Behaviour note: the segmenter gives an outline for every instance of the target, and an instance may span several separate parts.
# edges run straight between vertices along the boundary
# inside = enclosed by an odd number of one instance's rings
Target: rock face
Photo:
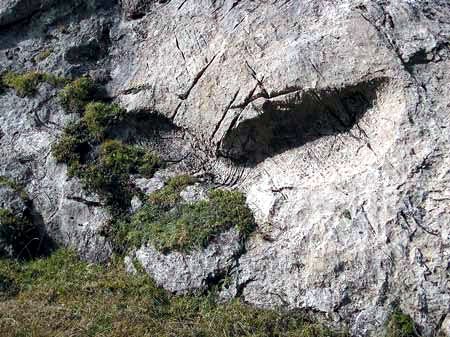
[[[9,25],[28,18],[34,14],[45,8],[53,2],[50,0],[45,1],[37,0],[5,0],[0,3],[0,26],[4,26]]]
[[[149,246],[142,247],[127,258],[129,268],[131,268],[130,262],[135,261],[139,262],[148,273],[153,276],[157,284],[172,292],[182,293],[195,292],[201,292],[207,290],[211,282],[224,278],[235,265],[237,256],[241,253],[242,248],[239,241],[239,234],[233,229],[220,235],[204,249],[199,249],[187,254],[176,252],[172,252],[168,254],[164,254]]]
[[[189,263],[203,263],[197,273],[184,273],[181,254],[162,255],[145,246],[135,253],[148,272],[172,292],[184,292],[202,287],[213,272],[227,270],[231,281],[225,297],[236,295],[257,306],[300,308],[326,316],[332,324],[348,326],[353,336],[380,336],[394,302],[417,322],[423,336],[449,335],[450,279],[450,4],[446,1],[307,1],[237,1],[175,0],[164,3],[132,0],[111,7],[98,3],[73,8],[69,15],[65,6],[37,17],[30,16],[30,22],[0,32],[0,71],[34,69],[71,75],[89,74],[107,81],[108,94],[130,111],[159,112],[178,130],[170,133],[162,151],[178,158],[176,168],[193,173],[214,175],[214,182],[247,191],[249,205],[254,211],[259,227],[239,255],[227,250],[208,255],[208,250],[187,257]],[[57,104],[52,89],[42,85],[36,98],[19,98],[10,91],[0,97],[0,173],[24,182],[51,235],[60,243],[74,245],[88,259],[105,260],[110,246],[97,232],[108,216],[95,196],[84,196],[76,181],[68,180],[64,166],[56,165],[48,150],[66,121],[77,116],[64,115]],[[13,23],[4,9],[22,1],[5,1],[0,8],[0,25]],[[37,64],[33,61],[38,52],[52,46],[53,54]],[[181,275],[169,282],[168,278],[179,270]],[[91,47],[103,50],[91,57]]]

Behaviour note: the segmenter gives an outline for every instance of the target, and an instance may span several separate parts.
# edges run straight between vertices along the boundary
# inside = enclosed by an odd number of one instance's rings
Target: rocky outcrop
[[[127,268],[132,270],[133,266],[132,263],[137,262],[154,278],[157,284],[172,292],[180,293],[180,294],[192,292],[201,293],[207,290],[213,285],[225,278],[233,267],[235,267],[236,259],[240,254],[242,249],[240,242],[240,235],[233,229],[220,235],[204,249],[197,249],[194,251],[186,254],[178,252],[171,252],[165,255],[149,245],[142,247],[126,258]]]
[[[55,20],[55,14],[34,18],[25,26],[16,26],[0,35],[0,70],[37,69],[71,75],[90,74],[107,82],[108,95],[131,111],[162,114],[170,126],[156,146],[170,162],[170,170],[213,176],[215,183],[245,190],[259,226],[242,251],[222,250],[213,245],[192,255],[160,254],[151,247],[142,247],[135,256],[161,285],[177,293],[200,289],[226,272],[228,282],[223,297],[242,296],[246,302],[265,307],[299,308],[325,316],[332,325],[347,325],[354,336],[380,336],[394,304],[413,317],[424,336],[448,335],[450,242],[450,137],[450,88],[450,6],[447,1],[254,1],[195,1],[175,0],[167,2],[147,1],[124,1],[116,7],[99,6],[93,13],[87,5]],[[65,168],[55,163],[48,150],[66,121],[79,117],[62,113],[52,89],[43,84],[35,98],[20,98],[8,91],[0,97],[1,157],[0,172],[24,183],[50,234],[60,243],[73,245],[89,259],[106,260],[110,247],[98,230],[108,218],[99,200],[82,192],[76,181],[67,179]],[[52,45],[52,55],[37,64],[33,56]],[[152,143],[147,137],[137,137],[139,142]],[[32,34],[47,30],[47,35]]]
[[[40,0],[5,0],[0,3],[0,26],[4,26],[9,25],[28,18],[40,11],[45,9],[55,1],[49,0],[44,1]]]

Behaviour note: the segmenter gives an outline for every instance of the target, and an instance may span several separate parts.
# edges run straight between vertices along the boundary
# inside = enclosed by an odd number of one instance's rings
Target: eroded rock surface
[[[449,277],[450,247],[450,50],[450,4],[446,1],[237,1],[175,0],[167,2],[149,1],[123,1],[114,7],[99,5],[94,13],[86,6],[61,9],[59,21],[57,8],[50,14],[30,17],[29,23],[0,32],[0,71],[35,69],[71,75],[89,74],[101,76],[110,96],[129,110],[164,115],[171,124],[156,147],[170,160],[172,170],[213,176],[215,183],[238,188],[248,193],[248,202],[260,225],[243,250],[212,245],[205,250],[191,255],[158,253],[151,247],[142,247],[135,256],[161,285],[177,293],[201,289],[227,272],[231,282],[223,296],[242,296],[245,301],[259,306],[301,308],[324,316],[335,325],[347,325],[354,336],[379,336],[395,302],[416,320],[424,337],[441,332],[448,335],[450,300]],[[52,89],[43,85],[35,98],[19,98],[8,89],[0,98],[0,172],[24,183],[51,234],[61,243],[74,245],[89,259],[104,260],[111,249],[97,231],[108,216],[95,196],[85,196],[50,155],[50,146],[68,119],[80,117],[65,115],[59,108]],[[36,55],[51,45],[53,54],[41,62],[32,61]],[[85,47],[101,47],[101,53],[82,53]],[[146,264],[151,254],[158,264]],[[0,8],[0,21],[6,17]]]
[[[236,264],[236,258],[242,249],[240,242],[240,236],[238,232],[232,229],[220,235],[216,238],[204,249],[196,249],[189,253],[171,252],[167,254],[162,253],[150,246],[146,246],[142,247],[133,253],[128,259],[128,263],[135,261],[139,262],[143,267],[155,280],[157,284],[172,292],[180,293],[180,294],[192,292],[200,293],[209,289],[211,285],[224,278]]]

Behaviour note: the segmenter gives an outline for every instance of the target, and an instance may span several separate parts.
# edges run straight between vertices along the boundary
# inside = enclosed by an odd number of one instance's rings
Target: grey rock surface
[[[15,23],[18,21],[28,18],[39,11],[44,9],[53,2],[56,2],[53,0],[2,0],[0,3],[0,27]]]
[[[136,251],[136,257],[159,284],[174,292],[197,291],[226,270],[232,280],[223,297],[241,295],[246,302],[264,307],[300,308],[324,316],[335,325],[347,325],[353,336],[380,336],[395,302],[419,324],[423,336],[449,335],[450,293],[450,117],[450,4],[446,1],[382,0],[290,1],[173,0],[167,3],[123,0],[120,6],[63,15],[64,31],[52,24],[58,11],[31,18],[30,24],[0,32],[0,72],[7,69],[37,69],[70,75],[99,74],[106,80],[109,95],[129,110],[164,116],[168,126],[155,146],[172,165],[166,170],[211,175],[215,183],[244,190],[259,225],[243,251],[230,242],[188,255],[177,253],[163,255],[146,246]],[[0,97],[0,171],[24,183],[45,223],[57,241],[77,247],[89,259],[104,260],[111,249],[97,231],[108,217],[95,197],[84,195],[76,181],[67,180],[65,168],[55,163],[48,150],[66,122],[79,116],[67,116],[59,108],[52,89],[43,85],[36,97],[20,99],[10,91]],[[74,46],[89,44],[91,40],[101,44],[104,55],[96,59],[66,58]],[[53,55],[38,63],[31,61],[39,51],[52,46]]]
[[[198,183],[196,183],[196,184],[188,186],[182,191],[181,190],[180,196],[184,201],[190,203],[202,200],[204,200],[208,199],[208,188],[205,186]]]
[[[2,132],[0,140],[0,155],[2,159],[0,167],[0,175],[6,176],[22,184],[32,202],[41,222],[45,223],[46,231],[57,244],[70,245],[84,257],[92,261],[105,261],[111,253],[110,245],[98,234],[102,226],[109,218],[96,196],[88,196],[82,191],[80,183],[73,179],[68,179],[65,167],[57,164],[51,155],[51,145],[60,133],[64,124],[74,116],[65,115],[57,105],[54,89],[47,85],[42,85],[36,97],[32,98],[20,98],[10,91],[0,97],[0,104],[1,108],[0,121]]]
[[[242,249],[239,238],[239,234],[236,230],[232,229],[216,237],[205,249],[196,249],[189,253],[171,252],[167,254],[162,253],[150,246],[143,246],[125,260],[126,264],[128,270],[133,270],[132,263],[133,260],[141,264],[147,273],[153,277],[157,284],[172,292],[181,294],[185,293],[194,292],[200,293],[208,289],[213,282],[224,277],[236,264],[236,258]]]

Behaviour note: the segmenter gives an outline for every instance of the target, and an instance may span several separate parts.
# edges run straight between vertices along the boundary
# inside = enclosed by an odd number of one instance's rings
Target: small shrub
[[[90,103],[86,106],[85,113],[83,118],[87,126],[92,137],[98,140],[101,140],[107,137],[112,128],[125,120],[126,116],[126,111],[117,105],[115,104],[109,104],[98,102]]]
[[[419,337],[417,333],[416,334],[415,324],[411,317],[403,313],[397,308],[392,314],[387,327],[387,337]]]
[[[82,77],[73,81],[65,86],[63,90],[59,93],[59,97],[60,103],[67,112],[72,113],[81,113],[84,109],[87,104],[95,99],[99,96],[99,88],[91,79],[86,77]]]
[[[11,88],[15,90],[18,96],[22,97],[35,95],[38,85],[43,81],[41,73],[32,71],[21,74],[14,73],[12,72],[8,72],[3,75],[2,81],[6,87]]]

